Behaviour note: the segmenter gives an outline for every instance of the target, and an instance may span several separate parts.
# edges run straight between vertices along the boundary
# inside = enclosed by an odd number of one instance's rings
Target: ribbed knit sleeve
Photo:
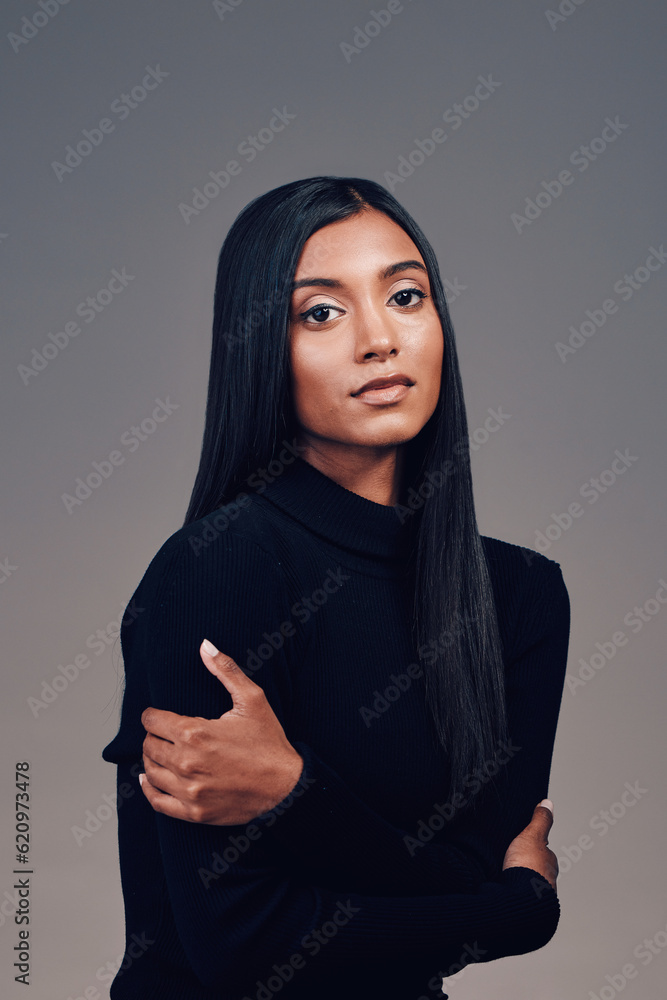
[[[303,865],[314,867],[336,867],[342,876],[353,879],[366,890],[382,894],[411,894],[438,895],[448,892],[472,892],[485,880],[480,864],[462,849],[445,842],[420,843],[412,834],[389,823],[355,794],[333,768],[329,766],[305,743],[295,740],[293,745],[303,758],[304,765],[300,780],[303,793],[296,796],[291,794],[256,821]]]
[[[272,968],[298,954],[306,964],[308,974],[295,973],[291,994],[286,987],[283,996],[294,996],[315,970],[320,982],[363,961],[369,966],[391,966],[394,956],[448,966],[458,958],[464,946],[481,962],[542,947],[553,935],[560,915],[557,895],[541,876],[529,869],[514,868],[466,893],[376,895],[351,891],[355,876],[325,885],[309,882],[291,850],[259,825],[250,833],[249,826],[220,827],[192,824],[150,812],[156,827],[169,900],[181,945],[202,987],[230,998],[256,995],[255,981],[270,976]],[[259,546],[229,530],[203,550],[194,550],[183,537],[169,544],[143,582],[141,593],[148,609],[132,623],[132,641],[123,645],[129,691],[134,672],[146,676],[149,704],[182,714],[215,717],[232,708],[231,695],[204,667],[198,649],[204,636],[238,662],[260,643],[267,627],[288,617],[279,568]],[[283,647],[263,666],[262,687],[280,722],[285,719],[292,685],[288,655]],[[393,863],[399,863],[398,883],[408,889],[411,871],[398,861],[396,837],[402,832],[390,827],[374,844],[378,872],[384,870],[385,885],[391,885]],[[343,866],[355,864],[355,845],[360,858],[367,852],[366,837],[378,824],[371,814],[358,832],[353,825],[347,829],[348,847],[337,846]],[[311,837],[325,833],[326,821],[314,795],[304,813],[311,815]],[[338,808],[349,811],[350,796],[338,786]],[[133,814],[119,810],[120,837],[132,834],[122,826]],[[452,855],[442,850],[442,872],[448,871]],[[320,793],[327,793],[327,779],[322,765]],[[339,814],[335,806],[334,842],[338,839]],[[440,863],[434,850],[431,854],[434,873]],[[298,802],[306,802],[312,788],[306,788]]]
[[[529,823],[535,805],[546,796],[566,666],[570,623],[569,597],[558,564],[532,552],[530,568],[516,547],[506,546],[516,554],[514,562],[503,562],[492,575],[499,594],[506,595],[517,590],[517,578],[524,580],[505,664],[509,740],[497,758],[503,772],[497,783],[498,793],[486,797],[479,809],[448,824],[442,834],[449,842],[416,842],[414,837],[386,822],[349,789],[339,775],[302,742],[293,743],[304,759],[302,778],[307,794],[287,798],[262,818],[274,838],[305,863],[320,865],[335,862],[345,871],[358,874],[373,891],[436,894],[448,891],[470,891],[487,878],[497,878],[509,843]],[[479,793],[495,774],[491,771],[470,776],[469,787]]]
[[[505,671],[509,738],[506,755],[508,759],[494,779],[495,789],[486,796],[480,809],[462,817],[448,832],[448,840],[479,861],[486,878],[497,879],[508,845],[530,821],[535,805],[549,794],[549,778],[566,670],[570,625],[570,602],[560,567],[557,563],[533,552],[529,553],[529,568],[517,546],[505,546],[515,558],[508,558],[508,551],[493,569],[494,586],[507,604],[507,595],[517,591],[517,579],[522,580],[511,625]],[[509,613],[503,607],[503,617]]]
[[[284,800],[262,818],[263,827],[304,866],[335,868],[348,883],[378,894],[432,894],[474,891],[483,881],[482,868],[472,855],[445,842],[433,842],[408,849],[407,844],[415,842],[408,831],[389,823],[349,788],[342,778],[310,746],[296,739],[292,743],[305,761],[300,787],[309,794],[287,797],[291,808],[286,810]],[[228,616],[222,616],[222,603],[202,617],[202,637],[193,639],[194,654],[192,680],[199,709],[169,709],[184,714],[212,717],[232,707],[231,698],[219,682],[211,682],[198,654],[200,640],[215,631],[223,645],[217,647],[242,662],[248,648],[252,648],[271,625],[287,619],[288,609],[281,606],[285,587],[273,555],[239,537],[230,535],[210,553],[184,542],[169,541],[154,559],[139,588],[141,603],[152,605],[144,628],[130,617],[121,634],[123,653],[130,684],[135,683],[135,673],[127,668],[130,658],[138,659],[134,644],[143,644],[140,656],[149,656],[155,638],[145,638],[166,618],[178,641],[187,622],[194,622],[196,598],[191,595],[188,609],[176,605],[177,591],[188,589],[192,595],[224,593],[225,581],[238,565],[245,576],[256,574],[239,588],[232,580],[230,586],[243,603],[232,625]],[[272,657],[271,670],[262,670],[261,686],[284,727],[284,704],[290,688],[289,666],[282,652]],[[118,760],[119,746],[130,732],[144,736],[136,708],[134,718],[128,718],[127,708],[137,700],[127,698],[120,733],[105,757]],[[257,594],[271,585],[263,609],[247,596]],[[203,707],[214,693],[222,702],[216,709]],[[159,708],[167,706],[154,700],[162,695],[155,687],[148,703]],[[187,684],[177,696],[180,700],[190,698]],[[225,643],[235,642],[235,655]],[[204,683],[209,691],[198,688]],[[252,608],[252,620],[246,617]]]

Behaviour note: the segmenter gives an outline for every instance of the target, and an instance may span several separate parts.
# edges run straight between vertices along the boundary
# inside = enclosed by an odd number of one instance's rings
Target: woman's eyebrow
[[[412,269],[417,269],[427,274],[427,269],[422,263],[416,260],[407,260],[392,264],[387,267],[380,270],[377,275],[378,280],[384,280],[401,271]],[[292,292],[302,287],[315,286],[319,286],[335,288],[340,288],[344,287],[344,283],[336,279],[312,277],[314,278],[306,278],[293,282],[292,287]]]

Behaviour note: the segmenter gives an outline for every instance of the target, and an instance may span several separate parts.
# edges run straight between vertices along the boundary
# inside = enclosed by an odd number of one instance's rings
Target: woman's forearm
[[[266,978],[273,964],[287,961],[296,953],[322,978],[358,961],[361,954],[368,966],[391,965],[395,955],[431,963],[434,971],[451,966],[466,945],[473,961],[484,962],[541,948],[553,936],[560,916],[557,894],[536,871],[516,867],[503,872],[498,882],[484,882],[475,893],[420,896],[379,896],[348,891],[342,886],[323,887],[295,880],[288,867],[276,869],[274,851],[261,840],[251,843],[235,863],[225,863],[225,873],[216,879],[213,866],[214,844],[222,845],[219,829],[188,824],[157,815],[160,848],[179,936],[197,977],[209,988],[246,991],[257,978]],[[202,871],[210,873],[204,885]]]
[[[463,893],[476,891],[484,879],[484,873],[472,853],[442,841],[419,839],[414,833],[391,824],[355,794],[337,773],[330,767],[306,744],[298,741],[294,744],[304,760],[303,772],[293,790],[274,808],[254,821],[299,862],[315,870],[322,867],[333,868],[366,891],[383,895],[441,895],[448,892]]]

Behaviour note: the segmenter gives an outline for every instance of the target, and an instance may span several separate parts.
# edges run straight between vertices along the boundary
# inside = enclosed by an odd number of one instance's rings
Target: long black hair
[[[410,577],[414,600],[412,611],[413,636],[424,671],[424,687],[437,738],[448,754],[451,797],[458,791],[470,803],[465,791],[476,769],[492,763],[507,732],[502,654],[490,577],[475,516],[466,415],[453,329],[434,251],[415,221],[386,189],[373,181],[352,177],[318,176],[284,184],[254,199],[241,211],[226,236],[219,256],[214,301],[213,336],[205,425],[200,463],[184,524],[191,523],[248,492],[247,481],[258,468],[266,468],[287,439],[295,438],[297,428],[291,395],[288,332],[292,281],[306,239],[323,227],[371,208],[381,211],[403,229],[418,248],[428,272],[433,302],[442,326],[444,346],[440,395],[433,415],[407,447],[403,487],[397,513],[414,525]]]

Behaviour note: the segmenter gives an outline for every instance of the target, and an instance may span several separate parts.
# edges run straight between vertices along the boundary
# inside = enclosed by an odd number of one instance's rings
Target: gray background
[[[664,39],[667,11],[657,0],[564,2],[560,21],[547,17],[548,3],[411,0],[349,61],[341,50],[385,3],[242,0],[226,13],[209,2],[70,2],[35,31],[21,21],[42,10],[36,0],[4,0],[2,15],[5,179],[0,242],[6,313],[0,402],[4,427],[2,573],[4,680],[0,892],[1,993],[55,1000],[108,994],[97,972],[123,952],[122,900],[117,870],[115,821],[102,796],[114,793],[115,770],[99,754],[117,730],[122,668],[114,624],[157,548],[182,522],[196,470],[203,426],[216,257],[225,234],[238,211],[253,197],[289,180],[320,174],[357,175],[388,184],[386,175],[438,126],[448,137],[393,192],[420,223],[436,249],[443,277],[461,290],[452,303],[471,430],[482,429],[490,407],[510,415],[472,454],[481,531],[531,548],[551,523],[548,555],[561,564],[573,605],[569,676],[621,630],[628,640],[581,685],[564,691],[550,790],[556,808],[551,843],[560,860],[561,924],[551,944],[535,953],[468,969],[448,982],[452,998],[504,997],[519,1000],[661,996],[667,969],[664,867],[664,641],[667,610],[654,597],[667,573],[664,539],[664,264],[628,296],[613,285],[636,271],[667,236],[664,208]],[[27,990],[12,980],[13,763],[31,761],[33,826],[32,986]],[[178,209],[232,158],[242,172],[187,225]],[[133,280],[88,324],[76,315],[76,307],[124,268]],[[575,179],[520,232],[511,219],[565,168]],[[62,498],[116,449],[125,461],[69,513]],[[115,130],[59,180],[53,165],[107,116]],[[611,297],[619,309],[563,362],[556,347]],[[19,371],[69,322],[79,320],[81,332],[26,383]],[[238,144],[268,125],[275,107],[297,116],[249,163]],[[494,92],[455,129],[442,115],[473,93],[480,75],[494,78]],[[178,407],[132,452],[122,436],[167,398]],[[111,103],[140,84],[148,66],[168,74],[123,120]],[[580,494],[586,483],[610,467],[617,449],[636,458],[592,503]],[[608,117],[627,127],[582,171],[570,155],[601,135]],[[31,710],[60,669],[87,652],[91,663],[49,703]],[[557,536],[554,520],[577,501],[583,513]],[[78,843],[73,830],[99,809],[99,829]],[[645,789],[633,806],[620,804],[626,781]],[[99,653],[85,644],[98,629],[108,636]],[[640,628],[623,620],[648,602]],[[13,47],[9,35],[35,33]],[[604,834],[601,811],[613,810]],[[587,851],[571,849],[586,834]]]

